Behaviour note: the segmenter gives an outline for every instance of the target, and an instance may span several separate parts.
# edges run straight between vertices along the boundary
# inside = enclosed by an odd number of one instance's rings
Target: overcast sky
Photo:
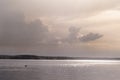
[[[0,44],[2,48],[2,46],[6,46],[8,47],[12,46],[40,45],[38,46],[44,45],[44,48],[48,48],[48,46],[53,46],[52,48],[54,49],[54,46],[59,46],[66,47],[66,48],[71,46],[75,49],[72,50],[74,54],[74,50],[77,48],[78,51],[75,53],[80,53],[85,51],[86,53],[90,51],[87,49],[89,49],[94,53],[100,53],[100,51],[105,51],[103,52],[110,51],[115,51],[119,52],[120,46],[120,0],[0,0]],[[56,53],[60,53],[58,48],[58,52],[56,49]],[[16,51],[18,50],[14,49],[12,49]],[[46,54],[48,54],[47,51]],[[25,50],[24,48],[23,51]],[[95,51],[98,50],[97,52]]]

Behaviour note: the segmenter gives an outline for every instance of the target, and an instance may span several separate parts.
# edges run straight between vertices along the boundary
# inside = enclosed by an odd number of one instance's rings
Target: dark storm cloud
[[[0,44],[3,45],[28,45],[35,44],[43,40],[44,40],[44,39],[46,36],[48,32],[47,27],[43,24],[42,23],[40,20],[35,20],[29,23],[26,23],[25,21],[25,17],[22,12],[10,9],[9,7],[9,9],[5,8],[7,9],[1,8],[3,9],[0,9],[1,14],[0,15]]]
[[[101,35],[97,33],[88,33],[88,34],[83,36],[79,38],[81,42],[87,42],[96,40],[102,37],[104,35]]]
[[[94,41],[102,37],[104,35],[102,35],[98,33],[89,33],[86,35],[85,35],[81,33],[80,32],[80,28],[72,27],[70,27],[69,30],[69,34],[66,40],[67,43],[67,41],[71,43],[72,42],[87,42]]]

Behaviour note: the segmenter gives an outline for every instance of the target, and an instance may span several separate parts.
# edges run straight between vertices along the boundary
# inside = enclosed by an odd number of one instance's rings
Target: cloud
[[[86,42],[90,41],[95,40],[101,37],[100,35],[96,34],[89,34],[80,38],[80,34],[82,35],[84,34],[80,33],[80,28],[79,28],[73,27],[75,26],[69,28],[68,31],[69,31],[69,35],[65,38],[63,38],[57,39],[55,38],[60,36],[55,36],[53,37],[49,31],[47,26],[44,25],[40,19],[34,20],[28,23],[27,24],[25,20],[26,16],[24,13],[24,9],[23,11],[17,7],[17,8],[14,6],[12,6],[13,2],[9,2],[3,1],[4,5],[1,5],[0,10],[1,14],[0,15],[0,45],[34,45],[44,43],[51,44],[49,43],[54,44],[55,44],[67,42],[70,43],[74,42],[76,43],[77,41],[82,42]],[[32,13],[35,11],[30,12]]]
[[[32,12],[32,16],[65,16],[63,17],[68,16],[74,15],[72,16],[78,15],[83,16],[85,13],[85,16],[91,14],[95,12],[104,11],[102,10],[110,9],[119,5],[120,4],[120,0],[51,0],[53,1],[47,0],[34,0],[36,1],[30,0],[18,0],[16,3],[18,8],[24,11],[26,11],[24,12],[31,15]],[[25,3],[27,2],[28,4]],[[22,4],[22,8],[21,6]]]
[[[81,42],[88,42],[96,40],[102,37],[104,35],[101,35],[97,33],[87,33],[89,34],[85,35],[84,36],[79,38]]]
[[[104,36],[98,33],[92,33],[94,32],[89,33],[86,35],[85,35],[82,33],[80,31],[81,28],[79,28],[72,26],[74,27],[70,27],[69,30],[69,34],[66,38],[61,41],[69,43],[71,44],[72,43],[83,43],[87,42],[94,41]]]
[[[22,12],[11,10],[11,12],[9,8],[9,10],[4,9],[6,10],[2,10],[2,13],[0,9],[0,12],[3,14],[0,14],[0,45],[33,45],[39,43],[43,41],[47,35],[48,31],[47,26],[45,26],[40,20],[36,20],[29,22],[31,23],[26,23],[25,21],[25,17]]]
[[[77,37],[79,34],[80,28],[77,28],[73,26],[74,27],[70,27],[69,30],[69,32],[68,39],[72,41],[77,39]]]

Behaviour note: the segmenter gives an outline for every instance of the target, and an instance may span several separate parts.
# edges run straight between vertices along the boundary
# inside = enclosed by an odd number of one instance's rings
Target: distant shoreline
[[[0,55],[0,59],[15,59],[26,60],[30,60],[28,59],[32,60],[34,59],[37,60],[120,60],[120,58],[106,58],[92,57],[73,57],[59,56],[44,56],[30,55]]]

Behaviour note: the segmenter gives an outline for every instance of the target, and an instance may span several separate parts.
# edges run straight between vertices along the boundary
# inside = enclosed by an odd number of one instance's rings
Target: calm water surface
[[[93,60],[89,61],[85,60],[60,60],[62,61],[54,60],[0,60],[0,80],[120,80],[120,61],[102,61]]]

